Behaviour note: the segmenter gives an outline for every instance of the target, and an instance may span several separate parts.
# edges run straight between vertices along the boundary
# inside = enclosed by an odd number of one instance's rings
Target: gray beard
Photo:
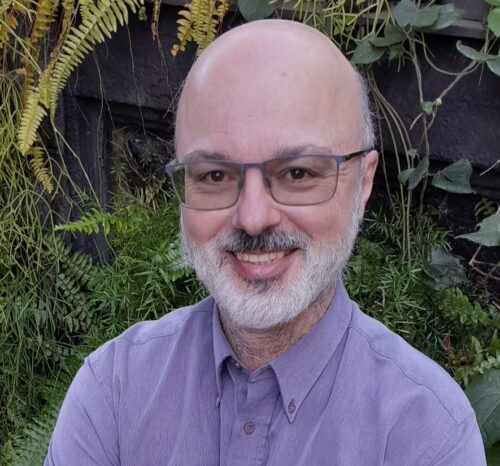
[[[213,240],[202,249],[197,247],[188,240],[181,216],[181,237],[184,254],[187,260],[193,267],[199,279],[214,298],[221,312],[236,326],[257,330],[265,330],[280,326],[292,320],[309,308],[328,290],[333,288],[342,276],[342,272],[352,252],[358,231],[360,220],[358,216],[361,199],[361,189],[358,188],[353,204],[347,230],[342,241],[338,245],[334,240],[315,245],[308,235],[273,230],[265,232],[257,237],[251,237],[239,230]],[[268,251],[299,248],[295,254],[302,255],[302,264],[300,270],[293,279],[281,278],[249,280],[237,275],[228,263],[228,251],[235,252],[264,250]]]

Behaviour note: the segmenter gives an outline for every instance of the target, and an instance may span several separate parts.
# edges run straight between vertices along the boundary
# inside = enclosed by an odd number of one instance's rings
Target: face
[[[215,298],[221,313],[238,326],[254,329],[269,329],[290,321],[326,294],[332,292],[351,251],[365,204],[370,192],[374,168],[372,161],[376,154],[366,155],[365,168],[361,173],[359,157],[341,164],[335,197],[321,204],[306,206],[285,206],[275,202],[265,187],[261,171],[251,168],[246,171],[238,202],[228,209],[213,211],[182,210],[182,236],[184,247],[200,279]],[[231,68],[223,68],[214,50],[215,59],[198,62],[195,77],[188,81],[177,122],[177,152],[180,160],[218,157],[245,163],[265,161],[280,154],[341,154],[359,150],[361,121],[355,110],[358,106],[356,93],[349,98],[349,88],[339,93],[331,83],[331,77],[310,84],[311,66],[319,63],[295,66],[296,57],[282,52],[272,59],[274,70],[252,63],[253,57],[247,53],[243,61],[234,55]],[[266,59],[264,47],[255,60]]]

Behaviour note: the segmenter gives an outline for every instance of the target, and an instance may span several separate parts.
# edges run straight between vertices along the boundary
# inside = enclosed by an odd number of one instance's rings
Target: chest
[[[174,384],[172,380],[160,381],[153,390],[138,385],[137,393],[122,397],[126,402],[119,411],[119,437],[121,466],[139,465],[162,466],[186,465],[195,466],[334,465],[353,466],[363,464],[377,465],[383,463],[385,443],[385,430],[370,413],[372,409],[368,400],[361,401],[354,395],[352,399],[338,398],[333,381],[315,385],[300,403],[292,398],[288,401],[282,398],[277,381],[269,373],[252,381],[233,368],[222,375],[221,397],[214,381],[209,377],[185,379],[181,376]]]

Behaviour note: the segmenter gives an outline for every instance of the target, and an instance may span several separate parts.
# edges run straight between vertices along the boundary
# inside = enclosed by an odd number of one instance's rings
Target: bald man
[[[330,41],[310,27],[288,21],[268,20],[243,25],[221,36],[203,54],[190,70],[179,104],[176,128],[177,159],[165,168],[181,204],[181,234],[186,256],[212,296],[192,307],[176,310],[158,321],[139,323],[89,356],[76,377],[65,400],[49,448],[45,465],[186,465],[308,465],[485,466],[484,449],[474,413],[464,394],[445,371],[376,321],[364,315],[348,297],[341,281],[342,269],[349,258],[371,189],[377,162],[372,126],[362,79]]]

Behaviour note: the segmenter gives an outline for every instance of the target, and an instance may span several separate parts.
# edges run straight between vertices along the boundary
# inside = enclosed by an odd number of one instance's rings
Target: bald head
[[[302,123],[314,121],[318,131],[329,132],[329,148],[337,153],[360,149],[373,144],[371,126],[367,129],[367,101],[360,77],[336,46],[322,34],[312,28],[296,22],[281,20],[264,20],[245,24],[222,35],[210,45],[196,62],[188,75],[178,107],[176,130],[177,153],[182,158],[188,150],[193,149],[193,137],[202,139],[206,136],[217,139],[227,136],[236,138],[240,147],[253,147],[245,136],[254,137],[258,134],[251,129],[264,129],[263,139],[275,133],[275,140],[285,140],[290,127],[300,127]],[[285,125],[284,116],[293,120],[289,126]]]

